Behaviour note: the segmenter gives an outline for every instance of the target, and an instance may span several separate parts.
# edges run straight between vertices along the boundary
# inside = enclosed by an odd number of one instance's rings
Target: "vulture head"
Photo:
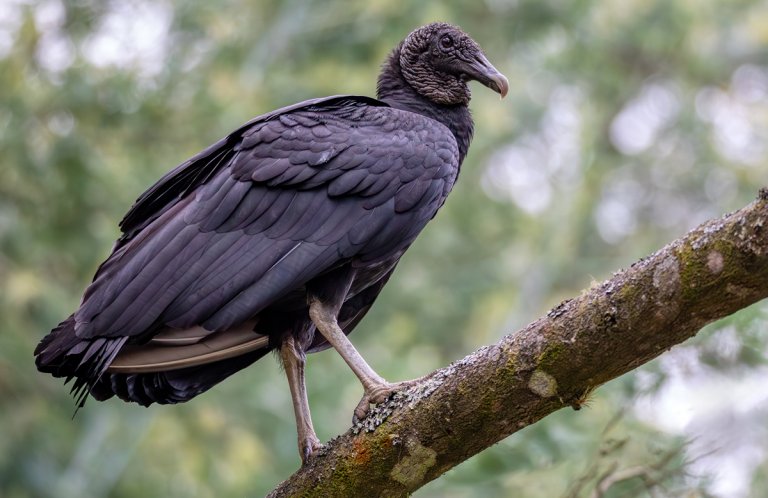
[[[417,29],[408,35],[399,48],[399,63],[403,79],[420,94],[438,104],[447,105],[468,104],[471,96],[468,81],[475,80],[500,94],[503,98],[508,92],[508,80],[488,61],[479,45],[458,27],[444,23],[432,23]]]

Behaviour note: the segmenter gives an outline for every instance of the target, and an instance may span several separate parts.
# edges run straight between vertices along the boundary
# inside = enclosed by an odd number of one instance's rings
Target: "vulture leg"
[[[355,409],[353,421],[364,418],[370,409],[370,404],[376,404],[385,401],[392,393],[405,388],[417,382],[419,379],[395,383],[389,383],[375,372],[355,348],[339,326],[337,320],[337,310],[334,306],[312,298],[309,311],[310,317],[318,330],[342,357],[362,383],[364,390],[364,394],[360,402]]]
[[[306,463],[310,456],[322,447],[313,427],[309,408],[304,375],[305,353],[296,347],[295,338],[291,335],[284,339],[280,348],[280,354],[289,385],[293,403],[297,428],[299,452],[303,463]]]

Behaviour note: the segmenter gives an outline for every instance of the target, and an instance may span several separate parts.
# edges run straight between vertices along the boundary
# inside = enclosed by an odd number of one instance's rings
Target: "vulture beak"
[[[473,60],[466,62],[465,71],[468,79],[472,79],[477,81],[489,88],[500,94],[501,98],[505,97],[509,89],[509,84],[507,78],[494,67],[481,52],[476,53]]]

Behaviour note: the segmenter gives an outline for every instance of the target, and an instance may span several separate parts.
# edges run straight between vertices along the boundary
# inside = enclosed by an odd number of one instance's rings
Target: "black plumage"
[[[72,380],[82,403],[88,393],[101,400],[115,396],[144,405],[187,401],[275,349],[294,351],[283,362],[298,362],[295,404],[303,389],[303,355],[329,346],[328,339],[344,355],[311,310],[312,302],[334,319],[345,335],[351,332],[375,300],[405,250],[443,204],[456,179],[473,133],[467,81],[474,78],[504,95],[508,85],[469,37],[449,24],[435,23],[416,30],[397,47],[381,70],[377,99],[345,95],[305,101],[258,117],[165,175],[138,199],[119,225],[123,233],[85,292],[80,307],[40,342],[35,352],[39,370]],[[376,381],[359,374],[368,394]],[[314,448],[316,439],[302,445],[305,458]]]

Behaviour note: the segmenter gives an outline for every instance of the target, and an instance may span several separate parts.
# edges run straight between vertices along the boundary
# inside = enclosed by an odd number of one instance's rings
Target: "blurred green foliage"
[[[437,19],[459,24],[483,46],[492,62],[509,77],[512,88],[506,101],[479,87],[472,103],[477,134],[452,198],[404,258],[393,280],[352,338],[373,366],[391,381],[415,377],[443,365],[527,323],[563,299],[655,249],[704,220],[749,203],[768,176],[768,5],[748,0],[411,1],[187,1],[5,0],[0,9],[0,497],[259,496],[299,466],[289,391],[275,360],[267,358],[187,405],[144,408],[115,401],[90,403],[72,420],[74,404],[59,381],[35,372],[31,352],[39,339],[77,306],[80,294],[118,234],[117,223],[132,201],[164,172],[255,115],[308,98],[338,93],[373,94],[378,67],[388,51],[414,27]],[[767,495],[768,397],[763,383],[746,381],[766,373],[766,304],[759,304],[724,321],[655,362],[598,390],[588,408],[559,412],[482,453],[418,492],[417,496],[587,496],[621,470],[642,468],[640,476],[615,483],[602,496],[763,496]],[[346,430],[362,389],[334,352],[309,357],[309,395],[316,428],[325,440]],[[705,410],[669,402],[680,385],[696,387],[679,397],[711,401]],[[693,444],[700,433],[716,437],[711,446]],[[735,399],[733,386],[746,386]]]

